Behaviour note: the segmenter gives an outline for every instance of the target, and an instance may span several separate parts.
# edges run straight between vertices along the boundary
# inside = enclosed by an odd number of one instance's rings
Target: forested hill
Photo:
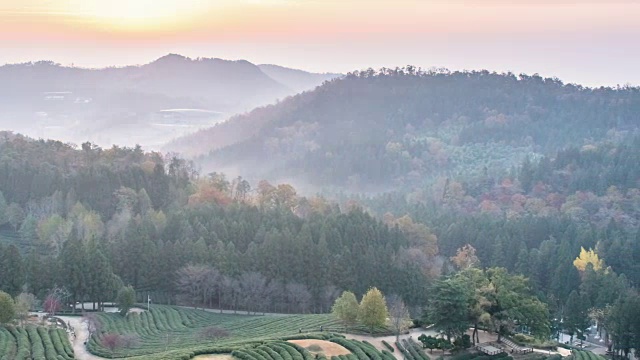
[[[190,163],[181,159],[145,152],[140,148],[100,148],[88,142],[78,148],[55,141],[34,140],[23,136],[0,132],[0,290],[15,296],[25,287],[42,298],[58,286],[68,289],[72,301],[91,298],[93,302],[112,299],[118,284],[131,284],[140,292],[151,293],[156,302],[175,302],[182,295],[176,284],[179,269],[190,264],[214,269],[221,277],[218,281],[226,284],[216,301],[220,306],[236,309],[244,306],[241,297],[258,282],[265,296],[259,296],[272,311],[289,312],[327,311],[341,289],[350,289],[361,294],[373,285],[401,296],[409,303],[417,306],[422,302],[428,280],[438,275],[442,260],[438,258],[437,238],[424,226],[406,217],[379,220],[355,207],[343,209],[319,197],[305,198],[297,195],[294,188],[286,184],[273,185],[262,181],[252,191],[250,183],[240,177],[228,181],[220,172],[200,177]]]
[[[326,83],[313,91],[295,96],[275,105],[261,108],[184,139],[189,153],[204,153],[198,160],[206,168],[223,168],[257,178],[278,179],[295,179],[296,183],[313,185],[317,188],[337,188],[360,192],[405,188],[423,184],[439,176],[473,176],[504,171],[521,163],[526,156],[533,158],[569,145],[582,145],[637,128],[640,123],[640,90],[636,88],[607,88],[591,89],[537,76],[490,73],[486,71],[474,72],[422,72],[409,68],[358,72]]]

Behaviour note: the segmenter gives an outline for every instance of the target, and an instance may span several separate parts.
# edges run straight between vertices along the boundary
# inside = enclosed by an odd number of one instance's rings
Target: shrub
[[[384,345],[390,352],[394,352],[394,348],[389,343],[384,340],[382,340],[383,347]]]
[[[306,349],[310,351],[317,352],[321,352],[323,350],[322,347],[316,344],[313,344],[306,347]]]

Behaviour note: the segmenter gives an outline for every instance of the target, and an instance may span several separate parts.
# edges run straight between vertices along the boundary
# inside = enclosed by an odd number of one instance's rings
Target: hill
[[[471,178],[493,173],[504,172],[520,164],[525,157],[536,158],[570,145],[583,145],[637,129],[639,123],[640,93],[638,88],[606,88],[592,89],[538,76],[490,73],[486,71],[474,72],[420,72],[410,67],[402,69],[367,70],[328,82],[312,91],[289,98],[278,104],[257,109],[181,140],[186,145],[185,154],[200,154],[198,161],[207,169],[214,168],[256,179],[283,180],[296,179],[296,185],[311,185],[315,189],[331,189],[367,192],[421,186],[441,177]]]
[[[309,73],[301,70],[293,69],[271,64],[264,64],[258,66],[262,72],[263,72],[273,79],[293,90],[297,92],[301,92],[313,89],[324,82],[344,76],[342,74],[328,73]]]
[[[330,76],[277,67],[275,74],[294,74],[295,81],[287,81],[287,75],[270,76],[259,67],[245,60],[233,61],[214,58],[191,59],[180,55],[170,54],[144,65],[116,68],[90,69],[64,66],[48,61],[0,66],[0,83],[13,85],[0,89],[0,127],[38,137],[54,137],[64,141],[82,142],[88,139],[106,146],[144,144],[151,147],[157,147],[173,138],[211,125],[234,113],[270,103],[321,83]],[[186,109],[207,110],[197,114],[165,113],[161,110]]]

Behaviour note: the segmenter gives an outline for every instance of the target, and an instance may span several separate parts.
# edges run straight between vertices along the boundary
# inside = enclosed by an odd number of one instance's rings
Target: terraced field
[[[259,344],[267,340],[302,337],[312,337],[325,338],[327,334],[317,334],[321,328],[337,327],[337,321],[328,314],[273,316],[252,316],[224,314],[167,306],[158,305],[152,307],[150,312],[132,313],[125,318],[115,314],[102,313],[98,315],[102,325],[101,334],[92,337],[87,344],[89,351],[98,356],[112,357],[111,351],[102,345],[105,334],[113,333],[135,336],[138,340],[136,345],[118,349],[112,354],[116,357],[131,357],[138,360],[163,359],[187,359],[200,354],[229,353],[241,347]],[[227,336],[215,338],[205,335],[206,329],[214,328],[225,331]]]
[[[68,360],[75,359],[73,350],[68,340],[67,334],[64,330],[58,329],[50,329],[43,327],[38,327],[29,325],[25,327],[0,327],[0,360],[26,360],[30,359],[41,360]]]
[[[328,360],[324,354],[318,354],[317,359],[314,354],[299,345],[287,342],[276,341],[250,347],[246,347],[232,352],[232,356],[239,360]],[[367,343],[354,340],[350,340],[340,337],[333,337],[328,340],[335,343],[351,351],[351,354],[332,356],[330,360],[396,360],[391,353],[385,351],[381,352],[371,345]]]
[[[575,350],[574,349],[573,354],[570,358],[572,358],[572,360],[605,360],[605,358],[599,355],[593,353],[593,352],[581,350]]]

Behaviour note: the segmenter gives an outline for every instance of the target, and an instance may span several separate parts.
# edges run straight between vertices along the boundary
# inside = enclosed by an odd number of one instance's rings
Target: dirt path
[[[99,357],[92,354],[86,349],[85,343],[88,339],[89,333],[88,334],[87,324],[83,322],[81,317],[57,316],[71,326],[75,331],[75,339],[71,335],[69,339],[73,347],[76,359],[81,360],[102,360],[106,358]]]

